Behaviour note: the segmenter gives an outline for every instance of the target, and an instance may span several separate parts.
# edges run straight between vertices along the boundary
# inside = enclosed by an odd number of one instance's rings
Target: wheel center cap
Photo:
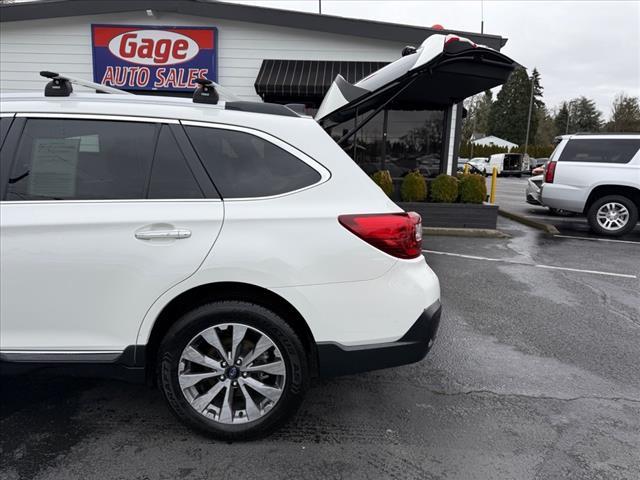
[[[234,380],[238,378],[240,374],[240,370],[239,368],[235,366],[230,366],[232,367],[228,367],[226,371],[226,375],[229,379]]]

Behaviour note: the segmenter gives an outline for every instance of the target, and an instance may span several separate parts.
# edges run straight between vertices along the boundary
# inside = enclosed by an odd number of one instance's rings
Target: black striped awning
[[[257,93],[263,98],[276,98],[281,97],[286,98],[323,97],[338,74],[342,75],[348,82],[353,84],[377,70],[388,64],[388,62],[327,61],[264,59],[254,85]]]

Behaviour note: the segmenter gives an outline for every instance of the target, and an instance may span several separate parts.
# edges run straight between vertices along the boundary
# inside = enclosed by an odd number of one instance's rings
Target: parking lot
[[[496,201],[501,207],[513,212],[520,214],[537,221],[554,225],[559,231],[561,236],[569,236],[586,237],[605,242],[618,242],[623,241],[640,242],[640,225],[636,226],[634,230],[626,235],[616,238],[604,239],[595,235],[590,231],[589,226],[584,216],[580,215],[570,215],[564,216],[552,215],[547,208],[526,203],[525,198],[525,190],[529,177],[525,176],[521,178],[510,177],[498,178]],[[491,176],[487,180],[488,191],[491,183]]]
[[[502,218],[499,226],[511,239],[425,237],[426,258],[441,279],[444,313],[438,339],[428,358],[418,364],[355,376],[315,381],[300,412],[288,426],[270,438],[249,443],[219,443],[189,431],[172,416],[156,391],[147,387],[113,381],[36,377],[3,379],[0,420],[1,479],[207,479],[270,478],[527,479],[563,478],[640,479],[640,311],[639,306],[640,246],[633,243],[599,242],[572,238],[555,238]]]

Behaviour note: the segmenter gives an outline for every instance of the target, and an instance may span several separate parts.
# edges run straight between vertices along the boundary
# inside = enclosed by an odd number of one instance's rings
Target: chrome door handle
[[[173,230],[157,230],[138,232],[135,233],[135,237],[141,240],[164,239],[183,239],[191,237],[191,231],[186,229],[175,229]]]

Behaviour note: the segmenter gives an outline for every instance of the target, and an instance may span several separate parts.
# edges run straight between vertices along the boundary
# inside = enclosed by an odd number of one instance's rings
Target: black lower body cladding
[[[345,346],[332,342],[324,342],[318,343],[319,373],[320,377],[327,377],[352,374],[367,371],[393,367],[417,362],[423,359],[429,351],[433,343],[439,326],[442,308],[440,301],[436,301],[422,313],[413,325],[402,338],[394,342],[369,345]]]

